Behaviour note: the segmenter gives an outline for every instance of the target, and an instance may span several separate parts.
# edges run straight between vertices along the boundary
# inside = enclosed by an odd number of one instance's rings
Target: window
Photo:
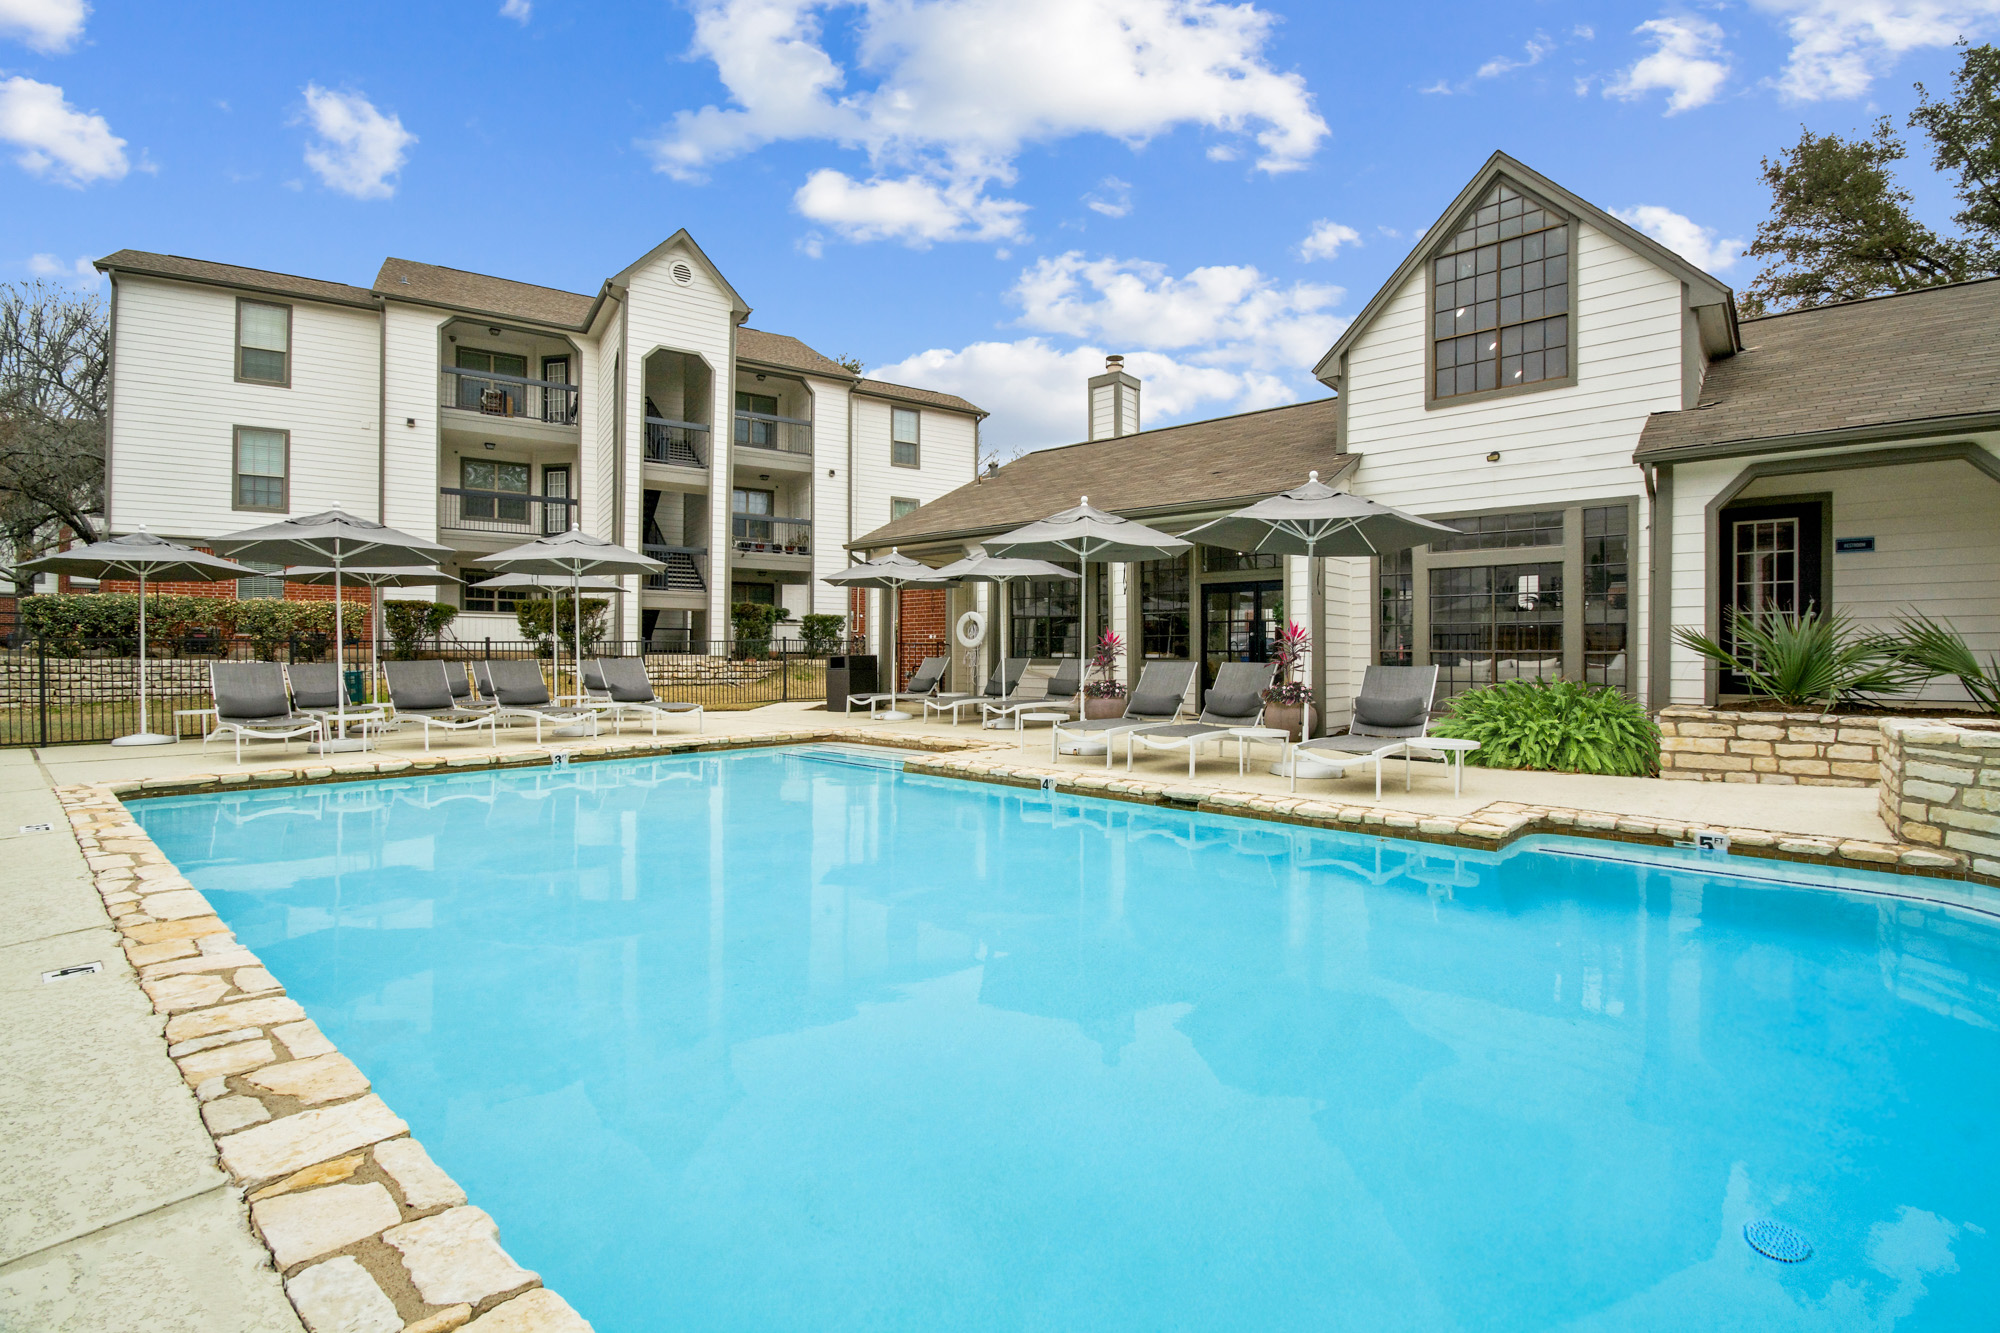
[[[892,497],[890,504],[890,516],[892,521],[899,519],[913,512],[921,506],[922,502],[914,498]]]
[[[255,577],[236,580],[236,595],[239,600],[262,599],[282,599],[284,595],[284,580],[280,577]],[[283,564],[245,560],[236,562],[258,571],[262,575],[276,575],[284,568]]]
[[[1176,557],[1142,563],[1137,566],[1140,604],[1140,650],[1145,659],[1188,660],[1190,624],[1190,559],[1185,553]]]
[[[739,444],[765,448],[779,448],[777,421],[761,420],[747,414],[775,417],[779,411],[777,397],[738,391],[736,395],[735,441]]]
[[[1079,601],[1080,581],[1073,578],[1019,579],[1010,581],[1012,622],[1008,644],[1015,655],[1030,657],[1075,657],[1078,652]],[[1057,562],[1072,567],[1071,562]]]
[[[1591,683],[1625,688],[1630,678],[1627,653],[1629,629],[1628,562],[1628,529],[1631,515],[1627,506],[1583,509],[1584,563],[1584,678]]]
[[[463,610],[470,613],[512,613],[518,602],[528,595],[526,590],[488,588],[483,586],[485,581],[496,576],[490,572],[461,570],[467,584],[464,590]]]
[[[775,492],[768,490],[736,487],[732,492],[732,510],[734,517],[734,536],[739,540],[768,544],[773,541],[775,525],[769,520],[774,511]]]
[[[1434,400],[1567,379],[1570,371],[1569,227],[1564,217],[1499,182],[1432,263]]]
[[[1283,569],[1282,556],[1275,553],[1243,553],[1210,546],[1201,546],[1203,573]]]
[[[1432,551],[1464,551],[1503,548],[1562,545],[1564,514],[1559,510],[1542,512],[1523,511],[1441,520],[1447,526],[1456,528],[1466,535],[1456,538],[1445,538],[1430,545]]]
[[[1562,594],[1564,565],[1555,563],[1435,568],[1429,571],[1430,661],[1440,667],[1440,689],[1445,694],[1510,679],[1553,679],[1561,677],[1564,659]]]
[[[530,478],[530,465],[481,459],[461,459],[461,489],[478,493],[461,496],[464,518],[524,524],[528,521]],[[508,498],[515,495],[521,499]]]
[[[239,299],[237,309],[237,380],[281,386],[289,386],[289,350],[291,326],[291,306]]]
[[[1378,564],[1377,587],[1378,609],[1378,664],[1388,666],[1413,666],[1414,630],[1414,559],[1411,549],[1381,555]]]
[[[748,603],[765,606],[778,606],[776,584],[769,582],[755,582],[733,581],[732,586],[732,604]]]
[[[455,353],[457,368],[468,373],[457,376],[458,392],[457,407],[510,417],[525,415],[525,386],[515,381],[526,379],[527,363],[526,356],[459,346]]]
[[[892,465],[915,468],[920,466],[920,413],[915,409],[892,408]]]
[[[288,508],[288,469],[289,431],[237,426],[234,435],[234,487],[233,508],[284,513]]]
[[[1091,615],[1091,639],[1087,646],[1090,652],[1094,652],[1104,633],[1111,629],[1111,591],[1109,562],[1096,562],[1091,571],[1090,607]]]

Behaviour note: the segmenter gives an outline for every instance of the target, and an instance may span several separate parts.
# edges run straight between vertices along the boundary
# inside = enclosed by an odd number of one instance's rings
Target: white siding
[[[1577,223],[1574,343],[1577,384],[1437,409],[1426,407],[1427,286],[1421,269],[1406,281],[1348,353],[1348,449],[1364,456],[1353,490],[1365,496],[1428,516],[1644,496],[1643,475],[1630,459],[1649,413],[1680,408],[1683,393],[1684,303],[1680,281],[1593,227]],[[1631,538],[1631,587],[1646,588],[1646,543],[1643,531]],[[1631,660],[1644,664],[1644,595],[1633,598]],[[1353,660],[1366,662],[1373,626],[1364,626],[1365,638]],[[1488,451],[1500,451],[1500,463],[1485,462]]]
[[[1107,384],[1098,386],[1091,391],[1089,405],[1088,440],[1112,438],[1118,434],[1114,411],[1115,387]]]
[[[812,499],[813,509],[813,579],[803,598],[796,588],[787,588],[788,596],[817,614],[847,614],[847,591],[820,581],[823,576],[837,572],[849,563],[844,543],[856,534],[849,511],[848,439],[851,395],[845,382],[807,379],[812,395],[813,441]]]
[[[273,520],[267,513],[233,509],[232,426],[287,429],[291,440],[289,494],[291,514],[308,514],[338,503],[354,514],[373,517],[378,493],[378,316],[373,310],[292,301],[291,387],[235,382],[236,293],[223,289],[126,275],[119,278],[111,516],[117,530],[128,531],[143,523],[156,532],[207,539]]]
[[[857,393],[853,398],[855,495],[854,531],[862,534],[890,522],[891,497],[912,498],[927,503],[972,480],[975,474],[976,420],[965,414],[929,408],[920,409],[920,466],[915,469],[891,465],[890,436],[892,408],[916,406]]]
[[[386,368],[388,436],[388,495],[384,523],[412,534],[437,540],[441,444],[439,439],[440,329],[451,317],[444,312],[421,306],[393,303],[388,306]]]

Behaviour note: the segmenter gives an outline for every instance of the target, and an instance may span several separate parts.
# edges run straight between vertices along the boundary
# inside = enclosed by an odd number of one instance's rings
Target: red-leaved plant
[[[1289,622],[1272,644],[1272,660],[1276,667],[1276,683],[1265,691],[1262,697],[1267,702],[1290,704],[1304,704],[1312,698],[1309,685],[1298,677],[1311,646],[1310,633],[1297,622]]]
[[[1127,686],[1116,677],[1117,666],[1125,651],[1123,637],[1107,629],[1098,641],[1096,651],[1089,661],[1089,668],[1096,678],[1085,684],[1083,693],[1090,698],[1125,698]]]

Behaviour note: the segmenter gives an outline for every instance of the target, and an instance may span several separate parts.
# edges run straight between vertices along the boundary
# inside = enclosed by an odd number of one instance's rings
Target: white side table
[[[179,719],[193,717],[200,719],[214,719],[217,715],[217,708],[209,708],[176,710],[174,714],[175,722],[175,736],[178,740],[181,724]],[[197,724],[205,738],[210,733],[210,729],[206,721]]]
[[[1053,724],[1069,721],[1069,714],[1065,712],[1031,712],[1017,713],[1017,750],[1024,750],[1027,733],[1025,724],[1032,722],[1047,722]]]
[[[1462,794],[1462,772],[1465,755],[1480,748],[1480,742],[1462,739],[1426,736],[1410,739],[1404,747],[1407,755],[1426,755],[1446,760],[1453,768],[1455,797]]]
[[[1289,729],[1258,726],[1230,728],[1228,734],[1238,741],[1239,777],[1244,776],[1247,746],[1254,741],[1274,741],[1282,747],[1291,741]]]

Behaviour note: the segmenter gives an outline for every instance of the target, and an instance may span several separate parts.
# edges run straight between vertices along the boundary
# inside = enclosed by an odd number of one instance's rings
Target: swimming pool
[[[905,774],[863,756],[765,751],[138,801],[133,814],[500,1227],[507,1249],[607,1333],[644,1329],[1401,1329],[1968,1328],[1989,1317],[2000,1286],[1992,1229],[2000,1208],[2000,927],[1930,904],[1782,886],[1791,868],[1574,839],[1536,838],[1496,855]],[[1779,1222],[1811,1243],[1809,1261],[1778,1264],[1745,1244],[1746,1225]],[[1814,870],[1814,882],[1907,891],[1909,880]]]

